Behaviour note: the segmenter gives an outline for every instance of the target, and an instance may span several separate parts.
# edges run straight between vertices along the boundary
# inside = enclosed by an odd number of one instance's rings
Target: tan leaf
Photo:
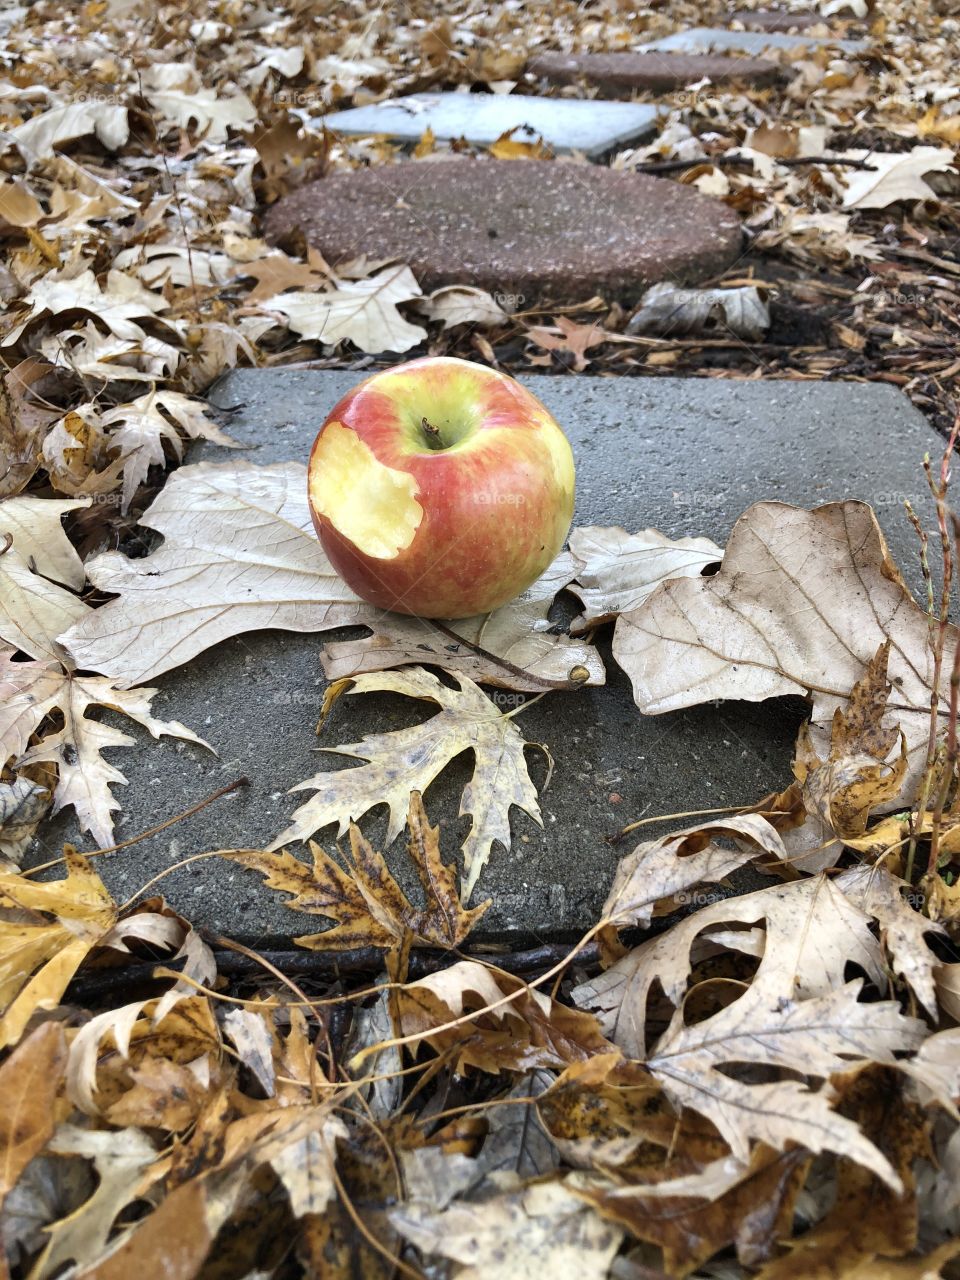
[[[108,150],[116,150],[123,146],[129,135],[126,107],[94,99],[86,100],[81,96],[65,105],[56,105],[34,115],[24,123],[8,131],[9,135],[29,163],[53,156],[55,147],[60,143],[93,133]]]
[[[884,727],[899,725],[906,737],[909,765],[900,795],[887,806],[900,805],[915,789],[925,765],[933,664],[926,613],[913,601],[889,555],[875,515],[865,503],[847,501],[808,511],[772,501],[754,505],[739,519],[731,535],[719,573],[715,577],[667,582],[638,609],[619,618],[613,644],[614,656],[631,678],[637,705],[651,715],[717,698],[761,699],[790,694],[812,696],[811,739],[822,757],[827,756],[833,712],[843,705],[882,643],[891,642],[888,678],[898,690]],[[957,642],[954,627],[948,630],[946,670]],[[946,711],[946,688],[941,696]]]
[[[686,538],[671,540],[657,530],[648,529],[632,535],[618,527],[582,527],[571,530],[569,543],[571,552],[577,563],[576,581],[570,589],[583,601],[584,613],[573,624],[574,631],[613,620],[621,614],[636,608],[665,580],[680,577],[700,577],[706,566],[722,560],[723,550],[707,538]]]
[[[843,153],[849,158],[862,161],[872,166],[872,170],[844,170],[843,207],[856,209],[871,208],[884,208],[900,200],[923,200],[936,198],[935,191],[923,180],[926,173],[954,171],[954,151],[949,147],[915,146],[909,152],[851,151]]]
[[[307,501],[305,467],[288,462],[261,468],[241,462],[218,465],[206,463],[182,466],[173,473],[140,522],[165,536],[162,545],[143,559],[131,559],[112,551],[87,562],[88,578],[102,590],[120,595],[62,638],[68,650],[83,669],[100,671],[128,685],[166,672],[227,637],[263,627],[311,632],[363,621],[369,610],[334,573],[315,535]]]
[[[91,499],[56,499],[21,496],[8,498],[0,503],[0,535],[11,535],[13,548],[27,565],[38,573],[76,591],[82,590],[85,579],[83,564],[62,527],[62,518],[70,512],[87,508]]]
[[[15,1049],[0,1067],[0,1206],[30,1160],[42,1149],[53,1132],[58,1119],[55,1104],[63,1080],[66,1061],[66,1044],[63,1028],[59,1023],[49,1022],[41,1025]]]
[[[273,1058],[273,1037],[271,1029],[264,1015],[251,1009],[231,1008],[223,1016],[222,1024],[226,1037],[233,1045],[241,1061],[255,1077],[267,1098],[275,1095],[275,1072]]]
[[[431,719],[405,729],[368,736],[361,741],[324,750],[366,761],[360,768],[321,771],[291,790],[315,790],[317,794],[293,812],[291,825],[270,845],[273,850],[292,840],[303,840],[330,823],[337,822],[339,834],[344,834],[350,820],[359,818],[378,803],[387,803],[390,815],[385,843],[390,844],[401,830],[411,791],[423,793],[445,766],[464,749],[474,751],[474,772],[463,793],[459,813],[474,818],[464,843],[463,900],[467,901],[496,841],[510,849],[509,810],[515,804],[540,824],[540,810],[524,756],[526,743],[512,719],[505,717],[475,683],[465,676],[455,676],[456,687],[450,689],[425,669],[413,667],[399,671],[358,676],[347,693],[354,695],[372,691],[388,691],[437,703],[441,711]],[[344,691],[340,684],[327,692],[327,705]]]
[[[363,352],[406,351],[427,337],[426,331],[403,318],[396,304],[420,297],[422,292],[409,267],[395,264],[366,279],[341,281],[335,289],[321,292],[289,292],[279,294],[260,303],[260,309],[279,312],[287,318],[288,326],[302,337],[334,345],[348,339]]]
[[[177,87],[148,90],[144,96],[151,107],[166,121],[187,130],[193,122],[208,143],[226,140],[228,129],[242,130],[250,126],[257,118],[257,111],[248,97],[242,93],[227,97],[219,97],[213,88],[201,88],[191,93]]]
[[[291,288],[310,289],[320,289],[329,282],[332,272],[318,251],[310,248],[305,262],[300,262],[284,253],[276,251],[248,262],[241,262],[232,272],[235,278],[253,278],[257,285],[245,297],[248,304],[270,298]]]
[[[449,636],[423,620],[391,613],[381,614],[367,622],[374,634],[358,639],[330,643],[321,650],[321,662],[328,682],[366,672],[425,662],[435,653],[436,665],[478,681],[514,689],[537,691],[545,680],[569,681],[575,668],[584,667],[589,675],[581,683],[596,685],[605,683],[606,671],[595,646],[555,632],[548,613],[558,592],[569,584],[575,572],[575,561],[569,552],[562,552],[541,577],[518,597],[493,613],[445,622],[446,627],[474,645],[510,663],[514,671],[466,646],[461,647]]]
[[[488,153],[498,159],[537,159],[550,158],[553,153],[540,135],[532,141],[516,138],[512,135],[523,130],[523,126],[515,126],[502,134],[488,146]]]
[[[126,782],[123,774],[101,756],[104,748],[133,745],[135,740],[110,724],[87,717],[88,710],[104,705],[138,722],[156,739],[164,734],[210,746],[180,722],[156,720],[149,712],[156,689],[144,688],[121,690],[105,677],[75,675],[50,662],[13,662],[11,650],[0,649],[0,747],[6,760],[13,757],[19,767],[47,761],[57,764],[60,776],[53,798],[53,813],[72,805],[82,829],[90,832],[102,847],[112,844],[113,822],[111,813],[121,807],[110,791],[111,784]],[[30,741],[48,716],[59,710],[64,724],[31,747]]]
[[[578,324],[561,315],[555,318],[553,328],[534,326],[528,329],[527,336],[544,350],[551,351],[568,352],[574,356],[573,367],[575,371],[583,371],[591,361],[586,354],[592,347],[602,345],[610,337],[598,322],[590,324]]]
[[[430,828],[420,795],[415,791],[409,798],[407,851],[421,884],[425,900],[424,908],[414,908],[395,880],[381,855],[373,850],[354,823],[350,827],[350,860],[347,870],[312,841],[313,865],[311,869],[290,854],[253,851],[226,852],[223,856],[265,874],[267,886],[295,895],[288,905],[297,910],[327,916],[336,923],[326,932],[296,938],[297,944],[320,950],[369,946],[399,949],[409,937],[421,945],[449,948],[461,944],[486,910],[489,902],[470,910],[464,909],[457,894],[455,869],[442,862],[438,827]]]
[[[496,299],[484,290],[464,285],[455,285],[441,288],[419,300],[415,305],[416,310],[431,320],[442,321],[444,332],[460,324],[478,325],[482,327],[493,326],[504,323],[508,318],[508,314]]]
[[[135,320],[166,310],[167,304],[162,296],[144,289],[139,282],[120,271],[109,270],[105,289],[101,287],[93,271],[87,270],[72,277],[63,272],[50,272],[35,282],[24,302],[30,306],[27,314],[19,316],[19,322],[0,345],[10,345],[18,339],[27,325],[41,316],[56,315],[69,311],[82,310],[106,324],[118,338],[142,339],[146,336]]]
[[[205,1092],[204,1084],[190,1068],[162,1057],[147,1057],[129,1072],[134,1085],[106,1110],[105,1117],[110,1124],[123,1128],[139,1128],[162,1129],[172,1133],[182,1132],[193,1124],[201,1108]]]
[[[643,295],[640,307],[630,319],[625,332],[632,334],[657,334],[663,336],[680,336],[690,334],[732,334],[746,341],[761,340],[771,323],[769,308],[755,286],[742,286],[734,288],[700,289],[679,286],[669,281],[652,285]]]
[[[51,794],[48,788],[35,782],[25,775],[18,775],[12,783],[0,782],[0,854],[15,863],[19,862],[38,825],[51,803]]]

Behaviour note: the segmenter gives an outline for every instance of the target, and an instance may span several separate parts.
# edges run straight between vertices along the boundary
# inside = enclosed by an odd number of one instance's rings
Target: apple
[[[311,453],[308,471],[309,501],[317,533],[334,568],[359,597],[378,607],[417,616],[452,619],[477,615],[500,607],[530,586],[558,555],[569,530],[574,506],[574,461],[567,437],[543,405],[511,377],[481,365],[455,358],[429,356],[374,374],[342,398],[321,427]]]

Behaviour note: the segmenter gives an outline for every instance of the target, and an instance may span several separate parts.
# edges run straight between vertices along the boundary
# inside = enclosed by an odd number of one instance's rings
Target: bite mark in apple
[[[326,517],[339,532],[364,554],[379,559],[392,559],[411,545],[425,513],[417,500],[418,488],[414,476],[383,464],[356,433],[338,422],[332,422],[324,431],[310,476],[310,496],[315,509]]]

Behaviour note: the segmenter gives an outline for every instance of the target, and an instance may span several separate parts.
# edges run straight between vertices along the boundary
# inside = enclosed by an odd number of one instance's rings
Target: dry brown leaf
[[[415,305],[416,310],[431,320],[442,321],[444,332],[462,323],[484,327],[500,325],[510,318],[497,299],[484,290],[464,285],[455,285],[441,288],[418,300]]]
[[[66,1043],[63,1028],[58,1022],[47,1022],[37,1027],[0,1066],[0,1211],[6,1197],[31,1159],[41,1151],[53,1132],[59,1118],[56,1103],[64,1077],[66,1061]]]
[[[463,792],[459,814],[472,816],[472,824],[463,844],[464,868],[461,892],[467,902],[496,841],[510,849],[509,809],[515,805],[541,824],[540,810],[524,757],[525,741],[512,719],[501,713],[477,685],[466,676],[453,676],[457,686],[450,688],[424,668],[412,667],[400,671],[361,675],[346,690],[347,680],[331,686],[326,693],[325,710],[344,692],[353,695],[374,691],[387,691],[437,703],[440,713],[410,728],[367,736],[361,741],[323,750],[365,761],[359,768],[321,771],[291,790],[314,790],[317,794],[293,812],[291,825],[269,846],[273,850],[292,840],[303,840],[332,822],[342,836],[351,819],[358,819],[380,802],[388,804],[390,814],[385,842],[388,846],[400,832],[412,790],[422,794],[449,762],[467,748],[474,752],[474,772]]]
[[[271,252],[251,261],[239,263],[232,273],[235,278],[253,278],[256,282],[255,287],[244,296],[247,305],[278,295],[291,288],[310,289],[320,289],[330,281],[332,272],[320,253],[315,248],[308,248],[306,262],[301,262],[279,251]]]
[[[522,125],[513,127],[502,134],[488,147],[488,152],[497,159],[514,160],[552,158],[552,152],[541,136],[537,135],[532,139],[514,137],[518,133],[533,133],[528,127]]]
[[[553,328],[534,326],[527,329],[527,336],[544,350],[566,352],[573,356],[573,369],[579,372],[586,368],[590,360],[586,353],[593,347],[601,345],[610,337],[598,322],[590,324],[578,324],[563,316],[555,317]]]
[[[394,879],[381,855],[375,851],[354,823],[350,824],[350,864],[346,870],[312,841],[312,868],[287,853],[240,851],[223,853],[226,858],[265,874],[267,887],[294,894],[288,905],[298,911],[327,916],[336,923],[323,933],[296,937],[297,944],[319,950],[372,946],[398,952],[411,940],[424,946],[456,947],[465,939],[490,905],[489,901],[466,911],[457,894],[455,868],[442,862],[438,827],[430,827],[419,792],[409,795],[407,851],[422,886],[426,906],[414,907]]]
[[[14,864],[18,864],[31,840],[38,824],[50,806],[52,798],[50,790],[24,774],[16,776],[12,783],[0,782],[0,869],[4,858]]]
[[[143,559],[130,559],[117,552],[104,553],[86,564],[89,579],[100,589],[120,596],[61,638],[79,665],[130,685],[172,669],[224,638],[262,627],[314,631],[363,621],[369,611],[334,573],[314,533],[307,501],[305,467],[291,462],[262,467],[242,462],[218,465],[205,463],[182,466],[170,476],[163,490],[140,521],[163,535],[163,544]],[[245,554],[238,559],[236,546],[243,545]]]
[[[756,701],[792,693],[812,697],[811,740],[823,759],[827,754],[834,710],[843,706],[882,643],[891,643],[888,678],[898,690],[884,727],[900,726],[907,740],[908,764],[903,787],[885,807],[902,806],[914,792],[925,765],[933,664],[927,616],[912,598],[891,559],[873,511],[864,503],[851,501],[805,510],[770,501],[754,505],[735,524],[719,571],[714,577],[667,582],[638,609],[618,619],[613,654],[632,680],[636,703],[645,714],[657,714],[720,697]],[[945,669],[949,668],[957,637],[953,627],[948,630]],[[946,711],[946,687],[940,695]]]
[[[573,631],[614,620],[621,614],[636,608],[663,582],[672,578],[701,576],[705,568],[722,560],[723,550],[707,538],[686,538],[671,540],[657,530],[649,529],[630,535],[623,528],[590,526],[572,529],[569,540],[570,550],[577,563],[576,582],[570,588],[583,602],[584,612],[572,625]]]
[[[954,171],[954,153],[950,147],[917,146],[906,152],[885,153],[878,151],[850,151],[843,153],[849,158],[869,164],[873,169],[849,169],[844,171],[843,207],[857,209],[879,209],[901,200],[923,200],[936,198],[935,191],[923,180],[926,173]]]
[[[453,638],[425,620],[384,613],[366,623],[374,630],[371,636],[327,644],[321,652],[321,662],[328,682],[362,673],[429,661],[429,655],[434,653],[436,664],[451,672],[467,674],[473,680],[517,690],[539,691],[543,680],[572,681],[571,673],[582,667],[588,676],[576,684],[602,685],[607,677],[603,662],[595,646],[557,632],[548,615],[557,593],[569,585],[575,573],[575,561],[569,552],[562,552],[541,577],[518,597],[493,613],[445,622],[446,628],[494,657],[485,656],[466,645],[458,646]],[[494,659],[501,658],[519,670],[510,670]]]

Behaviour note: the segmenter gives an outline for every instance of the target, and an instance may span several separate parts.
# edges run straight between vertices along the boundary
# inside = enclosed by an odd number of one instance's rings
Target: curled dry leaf
[[[397,304],[421,297],[421,290],[409,267],[393,265],[366,279],[342,280],[335,289],[315,292],[289,292],[279,294],[259,304],[262,310],[279,312],[286,317],[290,328],[303,337],[335,345],[346,338],[362,351],[375,354],[386,351],[404,352],[428,336],[424,329],[407,321],[397,309]]]
[[[857,209],[884,208],[900,200],[917,200],[936,199],[936,194],[924,179],[926,173],[954,171],[954,151],[949,147],[916,146],[907,152],[885,153],[874,150],[845,152],[846,157],[868,163],[873,169],[845,170],[843,177],[843,207]]]
[[[51,794],[48,788],[33,781],[25,775],[19,775],[10,783],[0,783],[0,858],[5,857],[18,864],[39,822],[50,806]]]
[[[51,662],[13,661],[13,651],[0,649],[0,753],[20,767],[46,762],[56,764],[59,776],[53,799],[53,813],[72,805],[82,830],[89,831],[103,848],[113,843],[113,812],[121,807],[110,791],[111,785],[126,782],[123,773],[103,758],[104,748],[134,745],[136,740],[110,724],[89,718],[87,712],[98,706],[106,706],[135,721],[156,738],[167,734],[211,749],[206,742],[177,721],[161,721],[149,714],[156,688],[118,689],[110,680],[97,676],[79,676]],[[63,725],[30,746],[31,738],[54,712],[61,712]]]
[[[415,302],[415,309],[430,320],[442,321],[444,331],[463,324],[485,327],[504,323],[508,318],[508,314],[494,297],[484,290],[464,285],[454,285],[439,289]]]
[[[126,106],[81,97],[64,105],[55,105],[34,115],[30,119],[8,131],[8,135],[14,142],[28,163],[52,157],[58,144],[90,134],[94,134],[106,149],[116,150],[125,144],[129,136],[129,129]]]
[[[135,321],[165,311],[166,303],[162,295],[147,290],[136,280],[119,270],[109,270],[105,287],[101,287],[93,271],[87,270],[73,277],[63,272],[50,272],[37,280],[24,301],[29,307],[28,313],[20,316],[14,329],[6,335],[1,346],[13,345],[30,323],[43,316],[78,310],[82,310],[105,324],[119,338],[143,340],[146,336],[143,330]],[[172,319],[161,321],[174,328]]]
[[[364,621],[369,611],[333,571],[314,533],[308,506],[305,467],[290,463],[262,467],[240,462],[219,465],[206,463],[183,466],[173,473],[140,522],[164,536],[163,544],[143,559],[131,559],[112,551],[87,562],[88,577],[100,589],[119,596],[62,637],[68,650],[83,669],[99,671],[128,686],[170,670],[223,639],[265,626],[296,631],[314,631]]]
[[[756,503],[736,522],[719,572],[714,577],[667,582],[641,606],[617,621],[613,654],[632,680],[635,700],[643,713],[656,714],[720,697],[755,701],[793,693],[812,697],[811,740],[822,758],[828,755],[833,712],[847,703],[849,694],[882,644],[890,641],[889,678],[897,692],[884,727],[899,725],[906,739],[908,765],[901,789],[883,807],[904,806],[915,791],[925,765],[933,664],[927,616],[913,599],[891,559],[873,511],[865,503],[850,501],[805,510],[774,502]],[[958,633],[948,628],[944,671],[949,671]],[[946,676],[940,698],[946,712]]]
[[[565,681],[576,667],[586,668],[588,678],[578,683],[602,685],[607,677],[602,659],[594,646],[555,631],[548,616],[557,593],[569,585],[577,569],[572,554],[563,551],[541,577],[518,597],[493,613],[446,622],[445,627],[494,657],[487,657],[466,645],[458,646],[453,638],[424,620],[387,612],[367,622],[374,629],[371,636],[327,644],[321,652],[321,661],[327,680],[332,681],[370,671],[428,662],[434,654],[436,665],[479,681],[513,689],[537,691],[544,680]],[[518,670],[511,670],[494,660],[499,657]]]
[[[673,578],[701,576],[706,567],[722,561],[723,550],[707,538],[670,539],[653,528],[630,535],[622,528],[589,526],[572,529],[569,540],[570,550],[576,562],[575,582],[570,588],[583,602],[585,612],[571,625],[574,631],[610,621],[642,604],[660,583]]]
[[[455,868],[442,862],[438,827],[430,827],[419,792],[409,795],[407,851],[426,898],[424,908],[414,908],[390,872],[381,854],[375,851],[354,823],[350,824],[350,862],[347,870],[312,841],[313,864],[310,868],[286,852],[237,851],[225,852],[224,857],[265,874],[267,886],[294,894],[288,905],[296,910],[327,916],[336,923],[323,933],[296,938],[297,944],[319,950],[374,946],[399,954],[410,940],[424,946],[456,947],[465,939],[490,905],[489,900],[470,910],[464,908],[457,893]]]
[[[661,336],[708,333],[725,330],[746,341],[759,340],[770,326],[770,310],[755,286],[743,286],[734,288],[698,289],[680,287],[666,281],[652,286],[643,295],[640,306],[626,326],[629,334],[656,334]]]
[[[362,767],[320,772],[291,790],[314,790],[318,793],[294,812],[290,826],[270,845],[273,850],[292,840],[302,840],[334,821],[343,835],[351,819],[360,817],[380,802],[388,804],[389,818],[386,843],[391,844],[401,830],[411,791],[423,792],[452,759],[466,749],[474,751],[474,772],[462,795],[460,815],[472,815],[473,821],[463,845],[464,865],[462,896],[467,901],[496,841],[510,849],[509,810],[515,805],[541,824],[540,809],[523,753],[527,744],[511,718],[504,716],[476,684],[465,676],[454,677],[457,687],[449,688],[425,669],[413,667],[400,671],[358,676],[349,690],[345,680],[328,688],[326,708],[345,691],[352,695],[375,691],[387,691],[437,703],[441,711],[431,719],[403,730],[369,735],[361,741],[323,750],[365,761]]]

